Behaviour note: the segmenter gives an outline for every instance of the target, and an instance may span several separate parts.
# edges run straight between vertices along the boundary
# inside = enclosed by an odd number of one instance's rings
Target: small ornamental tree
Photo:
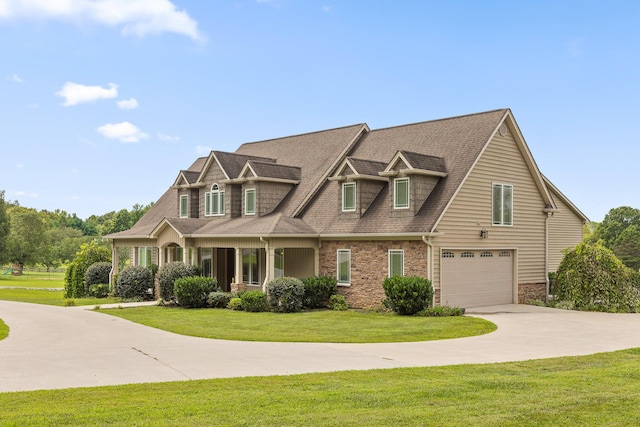
[[[65,288],[64,295],[65,298],[80,298],[86,295],[86,289],[84,283],[86,270],[93,264],[97,262],[109,262],[111,259],[111,251],[106,247],[100,245],[97,241],[92,241],[82,245],[80,251],[76,253],[74,260],[70,263],[65,272],[64,287]]]
[[[403,315],[413,315],[428,307],[431,303],[433,292],[432,284],[428,279],[416,276],[393,276],[384,280],[383,284],[383,288],[387,297],[386,302],[391,309],[398,314]]]
[[[184,262],[177,261],[165,264],[158,269],[156,276],[158,282],[160,293],[160,297],[165,300],[171,299],[174,295],[174,284],[176,280],[185,277],[196,276],[196,267],[184,263]]]
[[[634,285],[637,280],[638,273],[628,268],[615,256],[613,252],[599,243],[592,245],[585,243],[581,243],[572,250],[566,253],[560,264],[554,282],[555,300],[572,302],[575,309],[582,310],[613,311],[636,311],[640,305],[640,298],[638,290]]]

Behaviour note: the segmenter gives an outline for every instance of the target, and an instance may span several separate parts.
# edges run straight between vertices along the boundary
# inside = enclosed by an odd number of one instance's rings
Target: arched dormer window
[[[211,187],[211,191],[206,193],[205,194],[205,216],[220,216],[225,214],[225,192],[220,190],[219,184],[215,183]]]

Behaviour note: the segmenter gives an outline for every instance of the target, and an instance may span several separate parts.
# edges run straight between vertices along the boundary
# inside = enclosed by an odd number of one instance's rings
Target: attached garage
[[[510,250],[441,250],[441,305],[465,307],[474,307],[514,303],[514,252]]]

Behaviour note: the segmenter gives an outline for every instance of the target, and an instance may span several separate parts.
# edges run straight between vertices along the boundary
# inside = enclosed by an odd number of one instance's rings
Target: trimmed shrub
[[[301,310],[303,306],[304,290],[304,285],[301,280],[293,277],[281,277],[270,281],[267,285],[267,296],[269,305],[272,310],[278,312],[297,312]]]
[[[81,245],[80,251],[76,253],[76,257],[68,266],[65,272],[64,285],[64,298],[80,298],[85,296],[87,291],[85,287],[85,273],[90,266],[97,262],[109,262],[111,259],[111,252],[107,247],[101,246],[97,241],[93,241]]]
[[[177,261],[168,263],[159,268],[156,275],[159,287],[160,297],[165,300],[168,300],[174,297],[174,284],[176,280],[185,277],[196,276],[196,268],[193,266],[185,264],[184,262]]]
[[[237,297],[233,297],[229,302],[228,306],[226,307],[232,310],[243,310],[241,298]]]
[[[105,298],[108,296],[109,292],[109,285],[104,283],[99,283],[101,284],[93,284],[89,286],[89,289],[88,294],[90,297],[99,298]]]
[[[180,305],[186,308],[201,308],[206,306],[208,295],[215,290],[217,290],[217,280],[209,277],[193,276],[176,279],[174,283],[174,293],[177,300]]]
[[[335,277],[323,275],[304,278],[302,281],[304,285],[304,293],[303,306],[309,308],[323,308],[328,306],[329,300],[332,295],[336,294],[337,290],[337,280]]]
[[[581,243],[572,250],[566,253],[557,270],[554,285],[555,299],[559,301],[567,301],[573,303],[575,310],[611,311],[616,312],[635,312],[640,304],[640,296],[636,287],[637,273],[627,267],[615,256],[613,252],[599,243],[592,245]]]
[[[233,295],[232,293],[218,291],[214,291],[208,294],[207,301],[207,306],[213,308],[227,308],[228,305]]]
[[[348,306],[346,300],[343,295],[333,294],[329,299],[328,307],[333,310],[336,311],[344,311],[348,309]]]
[[[267,295],[260,291],[257,290],[253,291],[249,291],[242,293],[240,297],[243,310],[249,312],[263,312],[268,311],[269,307],[267,301]]]
[[[109,283],[109,275],[111,271],[112,267],[111,262],[97,262],[89,266],[86,271],[84,277],[84,282],[85,290],[89,293],[91,285],[102,284]]]
[[[417,313],[417,315],[425,317],[441,317],[460,316],[464,315],[465,310],[464,308],[445,306],[439,306],[435,307],[430,307],[423,310]]]
[[[123,270],[118,277],[115,291],[117,295],[123,298],[130,299],[137,298],[144,299],[148,297],[148,292],[152,285],[152,276],[150,271],[148,268],[140,266],[132,266]]]
[[[428,307],[431,303],[433,292],[432,284],[428,279],[416,276],[394,276],[384,280],[383,285],[386,297],[386,304],[396,313],[402,315],[413,315]]]

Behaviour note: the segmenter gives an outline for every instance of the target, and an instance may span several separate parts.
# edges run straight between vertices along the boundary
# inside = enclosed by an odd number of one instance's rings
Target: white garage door
[[[508,304],[513,302],[513,251],[507,250],[493,250],[489,251],[469,250],[443,250],[441,254],[441,305],[465,307],[476,307],[501,304]]]

